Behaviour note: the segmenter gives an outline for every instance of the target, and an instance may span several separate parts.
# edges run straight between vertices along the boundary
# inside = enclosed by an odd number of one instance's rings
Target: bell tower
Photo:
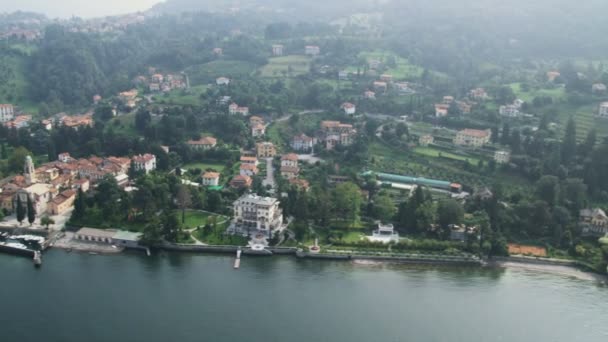
[[[25,160],[24,171],[24,175],[26,182],[27,185],[31,185],[37,182],[36,177],[34,165],[32,158],[28,155]]]

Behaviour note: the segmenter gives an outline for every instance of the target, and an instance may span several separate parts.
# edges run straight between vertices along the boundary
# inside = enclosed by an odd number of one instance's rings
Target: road
[[[267,174],[265,179],[264,179],[262,184],[265,186],[270,186],[271,188],[270,193],[274,195],[276,184],[274,174],[273,158],[266,158]]]

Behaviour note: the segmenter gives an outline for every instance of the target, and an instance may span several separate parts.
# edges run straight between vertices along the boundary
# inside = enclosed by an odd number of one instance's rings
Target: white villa
[[[272,231],[281,229],[283,224],[283,219],[282,210],[279,206],[280,202],[276,198],[266,197],[261,197],[255,194],[246,194],[233,203],[233,207],[234,215],[233,224],[237,230],[256,230],[270,233]]]
[[[384,243],[397,242],[399,241],[399,234],[395,232],[393,224],[386,224],[378,223],[378,229],[374,230],[372,236],[368,236],[367,239],[373,242],[380,242]]]

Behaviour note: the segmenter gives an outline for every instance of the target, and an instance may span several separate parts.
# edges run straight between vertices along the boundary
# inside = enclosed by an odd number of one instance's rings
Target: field
[[[269,63],[259,69],[262,77],[268,78],[285,77],[294,77],[309,73],[311,57],[294,55],[292,56],[287,56],[271,58],[269,59]]]
[[[217,172],[221,173],[225,170],[225,165],[220,164],[206,163],[190,163],[183,166],[184,169],[189,170],[199,169],[203,171],[211,169]]]
[[[430,147],[416,147],[413,151],[418,154],[425,156],[436,158],[447,158],[459,161],[467,161],[467,160],[471,163],[476,165],[480,161],[477,158],[459,155],[438,149]]]
[[[558,87],[550,89],[537,89],[531,88],[529,92],[524,92],[521,88],[521,83],[514,83],[507,85],[512,88],[517,98],[522,99],[530,104],[535,97],[544,96],[548,96],[553,98],[554,102],[565,98],[566,96],[565,89],[562,87]]]
[[[197,211],[191,210],[187,210],[185,214],[185,220],[184,227],[188,229],[204,226],[209,222],[210,218],[215,218],[217,223],[219,223],[228,220],[228,218],[224,216],[219,215],[206,212]],[[182,213],[181,210],[176,210],[176,213],[181,222]]]
[[[188,90],[176,90],[163,94],[153,96],[154,101],[159,102],[163,104],[194,106],[200,104],[200,96],[207,90],[207,86],[200,85],[198,86],[192,87]]]
[[[215,82],[216,78],[223,76],[231,78],[237,78],[249,75],[256,69],[254,64],[245,62],[229,60],[220,60],[188,67],[185,71],[188,75],[193,86],[210,84]]]
[[[9,53],[3,52],[0,55],[0,103],[12,103],[19,106],[24,111],[30,113],[37,113],[37,106],[26,98],[28,84],[26,79],[25,72],[24,60],[18,56]]]
[[[418,78],[422,75],[423,71],[422,67],[410,63],[408,59],[399,56],[393,53],[386,51],[376,50],[378,51],[364,52],[360,53],[358,57],[368,61],[371,60],[379,60],[386,64],[389,59],[394,59],[396,65],[394,67],[390,67],[384,72],[387,74],[391,74],[394,78],[398,80]],[[357,66],[353,66],[345,69],[350,72],[357,72]]]
[[[526,245],[508,244],[508,248],[509,254],[516,255],[529,255],[539,257],[547,257],[547,250],[543,247],[532,246]]]

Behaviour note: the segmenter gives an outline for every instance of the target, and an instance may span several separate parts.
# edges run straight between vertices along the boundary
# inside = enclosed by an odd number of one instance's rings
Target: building
[[[218,86],[222,86],[229,85],[230,83],[230,79],[226,77],[220,77],[216,79],[216,83]]]
[[[310,184],[307,180],[303,179],[293,178],[291,179],[289,179],[289,184],[299,190],[306,192],[310,189]]]
[[[546,75],[549,82],[554,82],[557,78],[561,76],[561,74],[559,72],[555,71],[548,71]]]
[[[281,204],[277,199],[268,197],[261,197],[254,194],[246,194],[233,203],[234,218],[233,223],[237,229],[244,230],[253,230],[269,232],[282,229],[283,219],[282,210],[279,205]]]
[[[112,244],[119,247],[135,249],[145,249],[145,247],[140,245],[140,242],[143,236],[143,233],[131,232],[119,230],[112,236],[111,241]]]
[[[76,191],[72,190],[66,190],[51,200],[48,205],[48,210],[49,214],[54,215],[59,215],[63,214],[67,211],[73,207],[74,202],[76,198]]]
[[[61,125],[77,130],[81,128],[90,127],[94,127],[94,121],[92,112],[87,114],[81,115],[68,116],[68,115],[62,117],[59,121]]]
[[[23,205],[25,206],[27,201],[27,196],[29,196],[33,203],[36,214],[39,216],[47,213],[49,203],[53,197],[52,193],[53,193],[51,185],[42,183],[36,183],[18,191],[17,190],[17,195],[21,200]]]
[[[471,237],[477,237],[478,228],[474,226],[469,227],[464,225],[449,225],[450,233],[450,240],[455,241],[465,242]]]
[[[241,164],[249,164],[257,166],[259,162],[258,163],[258,158],[254,156],[241,156],[240,159]]]
[[[223,54],[223,49],[221,48],[214,48],[212,51],[213,54],[217,56],[222,56]]]
[[[596,94],[601,94],[606,93],[607,89],[606,85],[602,83],[597,83],[592,85],[592,92]]]
[[[435,104],[435,116],[438,117],[444,117],[448,115],[449,113],[449,105],[447,104]]]
[[[244,116],[250,115],[249,114],[249,108],[247,107],[241,107],[235,103],[231,103],[228,108],[229,110],[229,114],[232,115],[240,114]]]
[[[464,130],[458,132],[454,140],[454,144],[462,146],[479,147],[489,143],[491,136],[491,130],[464,129]]]
[[[388,87],[387,83],[382,81],[374,81],[373,83],[373,87],[377,92],[381,92],[385,93],[387,91]]]
[[[394,242],[399,242],[400,238],[399,239],[399,234],[395,232],[394,226],[391,224],[386,224],[378,223],[377,229],[373,231],[372,236],[367,237],[370,241],[387,243]]]
[[[434,137],[431,135],[424,135],[419,137],[419,146],[425,147],[429,145],[434,143]]]
[[[142,171],[146,174],[152,171],[156,170],[157,164],[156,156],[151,154],[145,154],[143,155],[137,155],[132,158],[132,164],[136,172],[137,171]]]
[[[89,242],[109,244],[113,243],[112,237],[118,232],[115,230],[107,230],[88,228],[82,228],[75,233],[73,239],[77,240]]]
[[[293,150],[300,152],[311,152],[314,146],[314,139],[310,137],[305,134],[299,134],[301,135],[297,135],[292,138],[291,146]]]
[[[8,128],[17,129],[28,127],[32,119],[32,115],[20,115],[15,117],[10,121],[4,122],[4,126]]]
[[[596,116],[603,118],[608,118],[608,102],[604,102],[599,105],[598,115]]]
[[[320,54],[320,47],[315,45],[309,45],[305,47],[305,55],[316,56]]]
[[[349,78],[349,72],[345,70],[342,70],[338,72],[338,79],[341,80],[348,80]]]
[[[266,130],[266,126],[262,124],[255,124],[251,126],[251,134],[253,138],[263,137],[265,134]]]
[[[352,125],[348,124],[343,124],[338,121],[322,121],[321,124],[320,140],[325,143],[326,149],[330,150],[339,145],[348,146],[353,143],[356,132]]]
[[[398,82],[393,84],[398,93],[402,95],[411,94],[415,93],[415,91],[411,88],[409,83],[405,82]]]
[[[299,174],[300,169],[299,171],[298,155],[291,153],[282,156],[281,161],[281,167],[280,171],[283,178],[290,179],[297,178]]]
[[[343,109],[345,114],[347,115],[351,115],[351,116],[356,114],[356,106],[353,104],[349,102],[348,102],[341,104],[341,109]]]
[[[10,121],[14,119],[14,108],[12,104],[0,104],[0,123],[4,123]]]
[[[364,92],[364,98],[368,99],[372,99],[372,100],[376,98],[375,93],[376,92],[370,91],[369,90]]]
[[[239,174],[242,176],[247,176],[252,177],[258,174],[259,170],[257,166],[253,164],[243,163],[241,163],[240,168]]]
[[[472,89],[469,93],[469,97],[472,99],[477,100],[487,100],[489,97],[487,93],[484,88],[474,88],[476,89]]]
[[[276,154],[276,149],[273,143],[269,142],[261,142],[256,144],[256,153],[258,158],[273,158]]]
[[[187,142],[188,146],[193,149],[196,150],[209,150],[216,147],[217,145],[217,139],[216,139],[212,137],[202,137],[201,139],[197,140],[191,140]]]
[[[455,100],[453,96],[444,96],[442,100],[442,103],[448,105],[452,104],[454,101]]]
[[[389,74],[384,74],[380,75],[380,80],[384,82],[391,83],[393,80],[393,76]]]
[[[464,101],[456,101],[456,104],[458,108],[462,114],[470,114],[472,110],[472,105]]]
[[[608,234],[608,217],[604,211],[604,210],[597,208],[593,209],[582,209],[580,212],[580,216],[579,223],[582,229],[583,235],[590,236],[604,236]]]
[[[272,45],[272,52],[273,56],[283,56],[284,51],[284,46],[280,44],[276,44]]]
[[[496,151],[494,155],[494,160],[499,164],[506,164],[510,162],[511,153],[508,151]]]
[[[205,186],[219,186],[220,173],[216,172],[205,172],[202,176],[202,185]]]
[[[252,178],[248,176],[238,175],[237,175],[231,180],[230,185],[232,188],[239,189],[250,188],[252,185]]]
[[[520,114],[520,110],[519,109],[516,105],[501,105],[499,108],[499,113],[501,116],[512,117],[516,117]]]

